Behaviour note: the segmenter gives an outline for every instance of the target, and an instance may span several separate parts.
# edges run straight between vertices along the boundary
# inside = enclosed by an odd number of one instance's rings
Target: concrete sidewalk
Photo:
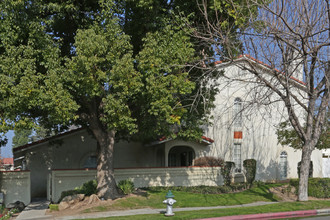
[[[16,220],[24,220],[43,219],[54,219],[52,218],[54,217],[45,215],[47,210],[50,203],[49,201],[45,200],[37,200],[39,201],[34,201],[29,204],[16,218]]]

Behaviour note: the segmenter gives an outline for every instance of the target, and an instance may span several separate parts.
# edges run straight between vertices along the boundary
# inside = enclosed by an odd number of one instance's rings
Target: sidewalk
[[[43,219],[53,219],[52,216],[49,216],[45,215],[46,211],[47,210],[50,203],[49,201],[45,200],[38,200],[40,201],[35,201],[30,203],[16,218],[16,220],[24,220]],[[47,217],[52,217],[50,218]]]
[[[162,209],[149,209],[151,208],[130,210],[114,211],[100,212],[80,214],[81,215],[55,217],[50,215],[45,215],[49,202],[45,201],[41,201],[37,202],[34,202],[27,206],[24,210],[15,220],[30,220],[34,219],[43,220],[67,220],[78,219],[97,218],[101,218],[117,216],[125,216],[147,214],[159,214],[165,212],[165,207]],[[276,213],[271,213],[257,214],[247,215],[233,216],[214,218],[206,218],[209,220],[218,220],[251,219],[272,219],[288,217],[298,217],[311,216],[325,214],[330,214],[330,209],[324,209],[320,210],[315,210],[299,211]],[[259,206],[278,203],[276,202],[257,202],[255,203],[247,204],[231,206],[224,206],[200,207],[174,208],[174,212],[187,211],[205,210],[216,209],[235,208],[240,207],[248,207]]]

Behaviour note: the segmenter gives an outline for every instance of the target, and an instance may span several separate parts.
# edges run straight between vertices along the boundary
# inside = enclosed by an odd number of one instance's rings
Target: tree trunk
[[[309,171],[311,158],[312,150],[311,143],[308,143],[304,145],[302,149],[302,154],[300,170],[299,188],[298,193],[298,200],[301,201],[308,201],[308,185]]]
[[[99,131],[93,131],[97,140],[98,144],[98,154],[97,177],[97,181],[98,183],[97,188],[98,194],[97,194],[99,198],[109,199],[113,199],[118,198],[119,195],[114,175],[114,145],[115,131],[103,131],[97,130]]]

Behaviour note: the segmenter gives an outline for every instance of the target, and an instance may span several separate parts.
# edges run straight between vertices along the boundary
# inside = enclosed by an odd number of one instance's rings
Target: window
[[[234,144],[233,153],[233,161],[235,164],[235,173],[241,173],[242,169],[241,154],[241,145],[240,143],[236,143]]]
[[[85,161],[83,167],[86,168],[96,168],[97,166],[97,157],[96,155],[92,155],[88,157]]]
[[[242,100],[239,98],[235,98],[234,102],[233,111],[234,126],[239,127],[243,126],[242,125]]]
[[[282,153],[281,151],[280,158],[280,179],[283,180],[287,179],[287,154],[284,150]]]

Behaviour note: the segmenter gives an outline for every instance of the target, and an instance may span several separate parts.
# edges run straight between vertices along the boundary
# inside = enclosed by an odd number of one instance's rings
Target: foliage
[[[205,185],[198,186],[194,186],[188,187],[182,186],[162,187],[152,187],[142,188],[148,191],[169,191],[167,190],[175,191],[191,193],[210,194],[218,194],[231,193],[239,191],[243,191],[247,189],[248,189],[248,185],[244,183],[237,183],[227,186],[226,185],[220,186],[203,186]]]
[[[223,166],[224,164],[224,160],[222,158],[218,158],[207,156],[203,157],[201,157],[194,159],[194,163],[193,161],[194,166]]]
[[[310,160],[309,171],[308,177],[311,178],[313,177],[313,162],[311,161]],[[300,179],[300,172],[301,174],[300,170],[301,166],[301,162],[302,161],[298,162],[297,167],[298,176]]]
[[[247,159],[243,161],[243,167],[245,168],[247,181],[250,184],[252,184],[255,179],[256,171],[256,160],[254,159]]]
[[[127,179],[125,180],[123,180],[119,181],[118,186],[119,189],[126,195],[131,194],[134,190],[134,184],[131,180]]]
[[[50,211],[59,211],[59,209],[58,204],[50,204],[49,207]]]
[[[113,139],[118,138],[138,139],[146,142],[155,139],[160,135],[174,138],[178,136],[187,139],[200,139],[202,131],[200,125],[204,123],[212,105],[208,104],[215,93],[206,91],[203,82],[204,75],[201,70],[193,70],[198,56],[204,51],[213,52],[212,45],[204,45],[191,37],[192,30],[173,16],[174,11],[186,10],[186,14],[197,13],[192,21],[199,21],[202,15],[196,2],[189,3],[182,1],[114,1],[110,0],[90,1],[44,1],[40,0],[24,1],[5,0],[0,2],[1,13],[0,26],[0,133],[14,128],[30,130],[40,125],[51,131],[60,132],[67,129],[71,125],[78,125],[88,128],[97,140],[104,159],[98,162],[106,165],[111,171],[97,170],[105,175],[98,175],[99,191],[99,196],[115,198],[116,190],[112,164],[113,158]],[[232,18],[230,23],[235,23],[233,16],[223,9],[223,16]],[[212,94],[204,97],[201,93]],[[234,34],[237,28],[232,28]]]
[[[309,178],[308,185],[308,195],[313,197],[320,198],[330,198],[330,178]],[[299,184],[299,180],[297,179],[290,179],[290,185],[296,188],[296,192],[298,192]]]
[[[25,130],[15,130],[14,132],[14,136],[12,140],[13,148],[21,146],[27,144],[29,141],[29,136],[31,135],[32,131],[33,130],[27,130],[23,129]]]
[[[95,180],[90,180],[90,181],[83,183],[83,185],[79,187],[76,187],[75,190],[77,193],[78,194],[85,194],[87,196],[91,196],[89,195],[96,194],[97,192],[97,181]]]
[[[303,141],[301,139],[298,135],[297,130],[293,129],[289,122],[283,122],[278,125],[278,127],[276,133],[277,134],[278,142],[282,145],[287,145],[295,149],[301,149],[303,145]],[[330,145],[330,126],[328,125],[326,130],[323,131],[318,142],[316,146],[317,149],[325,149],[329,147]],[[329,123],[329,119],[327,119],[327,123]],[[327,117],[329,118],[329,112]]]
[[[226,161],[224,165],[221,170],[221,174],[222,174],[224,180],[224,184],[227,186],[231,184],[232,173],[234,166],[235,168],[235,163],[230,161]]]
[[[4,214],[3,213],[5,209],[5,208],[4,204],[1,204],[0,207],[0,214]]]
[[[29,130],[23,129],[18,129],[14,130],[14,136],[12,141],[13,143],[13,148],[21,146],[29,143],[30,142],[34,142],[45,138],[51,135],[48,130],[42,127],[39,126]]]
[[[12,209],[8,210],[2,206],[0,214],[1,218],[0,216],[0,220],[4,220],[9,219],[13,216],[13,214],[20,212],[16,209]]]

